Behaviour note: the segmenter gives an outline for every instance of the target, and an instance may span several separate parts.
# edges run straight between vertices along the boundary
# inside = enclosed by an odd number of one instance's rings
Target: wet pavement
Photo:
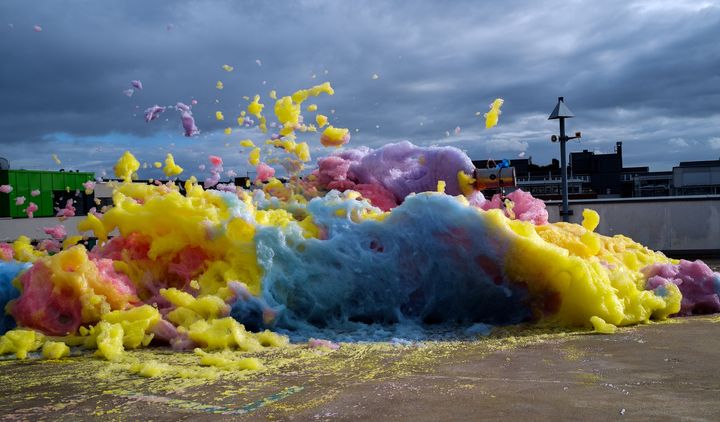
[[[110,364],[88,355],[54,363],[40,360],[0,361],[0,420],[68,420],[87,419],[124,420],[423,420],[720,420],[717,398],[720,391],[720,319],[716,317],[691,317],[621,329],[613,335],[514,328],[496,331],[491,337],[473,341],[433,342],[398,345],[387,343],[345,344],[337,351],[309,349],[305,347],[269,350],[255,355],[267,366],[263,371],[220,371],[218,378],[140,377],[128,370],[130,363]],[[198,361],[192,353],[178,354],[163,350],[127,352],[129,359],[156,360],[180,368],[189,368]]]

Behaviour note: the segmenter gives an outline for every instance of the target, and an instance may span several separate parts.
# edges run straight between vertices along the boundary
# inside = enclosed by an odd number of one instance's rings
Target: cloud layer
[[[123,2],[7,0],[0,4],[0,58],[0,155],[9,158],[14,168],[56,168],[50,154],[57,153],[65,167],[107,172],[121,152],[129,148],[144,162],[162,160],[168,151],[174,152],[180,165],[195,169],[210,153],[225,157],[226,167],[241,173],[251,170],[237,141],[249,137],[260,143],[264,139],[256,129],[235,128],[232,136],[221,133],[248,103],[242,97],[260,94],[270,109],[269,90],[274,89],[281,95],[328,80],[334,85],[337,95],[316,100],[322,112],[329,115],[333,124],[352,129],[352,145],[376,146],[405,139],[421,145],[453,145],[465,150],[473,159],[515,157],[522,151],[540,165],[558,155],[557,146],[548,141],[558,126],[546,118],[561,94],[577,117],[569,122],[569,131],[582,130],[583,138],[568,149],[612,151],[616,141],[624,141],[625,165],[649,165],[654,169],[668,169],[681,160],[717,159],[719,155],[720,101],[720,7],[712,1],[542,1],[474,2],[394,1],[344,2],[312,0],[267,2],[201,1],[148,2],[136,0]],[[153,123],[145,124],[141,111],[154,104],[167,105],[198,99],[194,112],[201,136],[184,139],[177,113],[168,111]],[[497,96],[506,99],[498,127],[486,131],[482,115]],[[145,88],[128,98],[122,92],[134,78],[142,81]],[[303,138],[318,148],[318,135]],[[214,121],[219,109],[228,121]],[[222,92],[214,87],[219,79],[225,84]],[[233,72],[224,72],[222,64],[234,66]]]

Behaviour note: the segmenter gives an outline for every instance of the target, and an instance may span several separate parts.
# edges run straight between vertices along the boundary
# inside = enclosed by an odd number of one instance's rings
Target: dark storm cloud
[[[720,9],[712,3],[672,1],[612,1],[476,2],[387,1],[355,2],[326,1],[276,2],[186,1],[164,2],[29,1],[11,0],[0,3],[0,15],[6,20],[0,28],[0,137],[1,153],[20,166],[45,167],[48,159],[38,160],[38,150],[66,150],[72,156],[86,144],[87,151],[97,149],[94,160],[77,160],[78,165],[94,170],[111,162],[120,150],[155,151],[147,141],[174,143],[179,155],[197,165],[200,157],[220,149],[228,139],[243,139],[243,130],[226,139],[218,131],[232,123],[245,102],[242,95],[262,94],[269,109],[268,90],[277,89],[280,95],[329,79],[337,94],[317,101],[336,125],[352,129],[352,144],[376,146],[406,138],[420,144],[456,145],[475,157],[514,156],[523,150],[541,164],[557,154],[555,146],[546,140],[557,127],[546,119],[558,96],[563,94],[577,116],[570,128],[584,131],[583,142],[572,147],[611,151],[617,139],[625,142],[626,163],[667,167],[682,159],[714,158],[720,120],[720,48]],[[145,124],[141,110],[154,104],[169,105],[193,98],[200,102],[193,112],[204,136],[193,141],[182,139],[177,112],[167,111],[160,120]],[[497,96],[506,99],[499,127],[485,131],[482,114]],[[121,93],[133,78],[142,80],[146,88],[128,99]],[[74,144],[58,141],[57,133],[77,138]],[[245,170],[241,154],[233,149],[235,165]],[[222,110],[229,121],[215,122],[214,111]],[[229,74],[219,67],[226,63],[236,68]],[[213,88],[219,79],[226,85],[222,92]],[[44,28],[39,34],[31,30],[36,23]]]

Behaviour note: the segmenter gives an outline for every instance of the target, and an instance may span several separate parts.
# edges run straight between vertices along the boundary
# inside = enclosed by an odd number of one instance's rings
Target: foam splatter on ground
[[[51,375],[31,364],[20,365],[0,360],[0,382],[5,386],[6,399],[1,407],[19,419],[50,417],[61,413],[67,416],[90,410],[94,416],[109,417],[147,412],[150,405],[173,412],[189,411],[197,414],[233,416],[252,415],[262,410],[279,415],[301,412],[331,400],[349,386],[359,383],[398,379],[420,372],[430,372],[450,356],[457,361],[479,357],[500,351],[549,341],[561,342],[572,337],[574,332],[530,329],[514,327],[497,331],[492,337],[473,342],[461,341],[394,343],[362,343],[344,344],[338,351],[301,345],[294,345],[279,349],[265,349],[252,355],[265,363],[262,369],[255,371],[223,370],[199,365],[193,353],[175,353],[157,349],[128,351],[124,362],[106,363],[87,355],[68,358],[60,361],[34,361],[31,353],[30,363],[53,365]],[[154,378],[144,378],[137,375],[149,364],[166,369],[164,373]],[[237,360],[246,358],[247,353],[225,352],[226,356]]]
[[[77,228],[99,239],[91,251],[78,244],[79,238],[66,238],[59,253],[33,247],[26,237],[1,247],[0,276],[3,305],[11,317],[3,320],[0,354],[12,354],[21,359],[40,353],[51,360],[92,350],[95,357],[113,362],[105,371],[118,370],[132,377],[168,377],[197,380],[212,379],[223,373],[255,373],[281,364],[271,350],[287,348],[290,340],[308,343],[301,353],[341,353],[338,342],[392,340],[401,345],[428,338],[449,340],[488,334],[496,326],[532,322],[547,327],[580,327],[608,334],[623,326],[664,319],[669,316],[720,311],[720,276],[701,262],[674,261],[623,236],[607,237],[594,232],[600,218],[593,210],[585,210],[582,224],[548,223],[544,204],[521,190],[487,199],[476,189],[472,162],[462,151],[451,147],[418,147],[404,141],[373,150],[365,147],[340,150],[318,160],[317,168],[304,178],[299,175],[311,157],[308,143],[297,141],[299,133],[312,133],[327,125],[318,142],[333,149],[350,142],[348,130],[332,126],[325,115],[316,114],[316,126],[305,123],[301,105],[310,97],[335,94],[328,82],[276,99],[273,110],[279,132],[267,138],[265,152],[250,140],[242,141],[259,173],[254,187],[218,183],[223,170],[221,157],[210,156],[211,176],[202,183],[192,176],[182,183],[137,184],[132,181],[141,164],[129,151],[116,164],[112,206],[103,213],[90,213]],[[274,177],[274,169],[262,159],[275,149],[285,153],[286,182]],[[246,109],[264,133],[269,129],[260,96],[255,95]],[[133,350],[159,344],[193,352],[161,358]],[[189,105],[177,103],[187,137],[198,133]],[[163,169],[167,177],[179,177],[184,171],[169,153]],[[497,99],[487,117],[489,127],[495,126],[502,100]],[[166,107],[154,106],[146,111],[146,121],[153,121]],[[58,216],[70,214],[70,202]],[[16,322],[20,327],[6,332]]]

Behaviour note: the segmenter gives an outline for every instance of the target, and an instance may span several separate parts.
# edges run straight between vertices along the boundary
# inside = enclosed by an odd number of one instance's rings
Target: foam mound
[[[332,350],[338,345],[328,340],[388,339],[398,335],[421,336],[426,328],[442,326],[446,331],[476,335],[489,332],[491,326],[527,322],[566,327],[586,327],[610,334],[619,326],[720,310],[720,276],[701,262],[676,261],[620,235],[609,237],[594,232],[600,217],[593,210],[584,210],[582,224],[549,223],[545,203],[520,190],[487,199],[474,188],[472,160],[454,147],[419,147],[404,141],[373,150],[366,147],[342,150],[321,159],[308,177],[298,177],[309,156],[308,144],[295,142],[294,130],[315,132],[318,128],[303,123],[300,104],[310,96],[334,93],[327,83],[276,100],[275,109],[281,131],[265,144],[291,155],[285,166],[294,172],[288,182],[273,177],[274,169],[260,160],[261,148],[246,140],[251,163],[264,171],[251,188],[218,183],[223,160],[212,156],[211,183],[201,183],[192,176],[181,185],[172,181],[150,185],[131,182],[141,163],[127,151],[117,163],[112,206],[103,213],[90,213],[77,228],[99,240],[90,251],[71,236],[56,248],[34,247],[26,236],[0,247],[0,303],[6,312],[1,322],[0,354],[15,353],[19,358],[41,349],[47,358],[62,358],[73,348],[94,350],[103,359],[122,360],[124,350],[164,344],[179,350],[194,350],[205,363],[225,368],[256,369],[262,365],[255,361],[229,361],[226,355],[209,355],[207,351],[232,349],[250,351],[287,345],[290,337]],[[340,130],[325,143],[334,148],[349,141],[346,130]],[[173,177],[185,171],[168,154],[166,174]],[[258,96],[254,98],[251,113],[267,129]],[[326,116],[316,116],[319,128],[327,124]]]

